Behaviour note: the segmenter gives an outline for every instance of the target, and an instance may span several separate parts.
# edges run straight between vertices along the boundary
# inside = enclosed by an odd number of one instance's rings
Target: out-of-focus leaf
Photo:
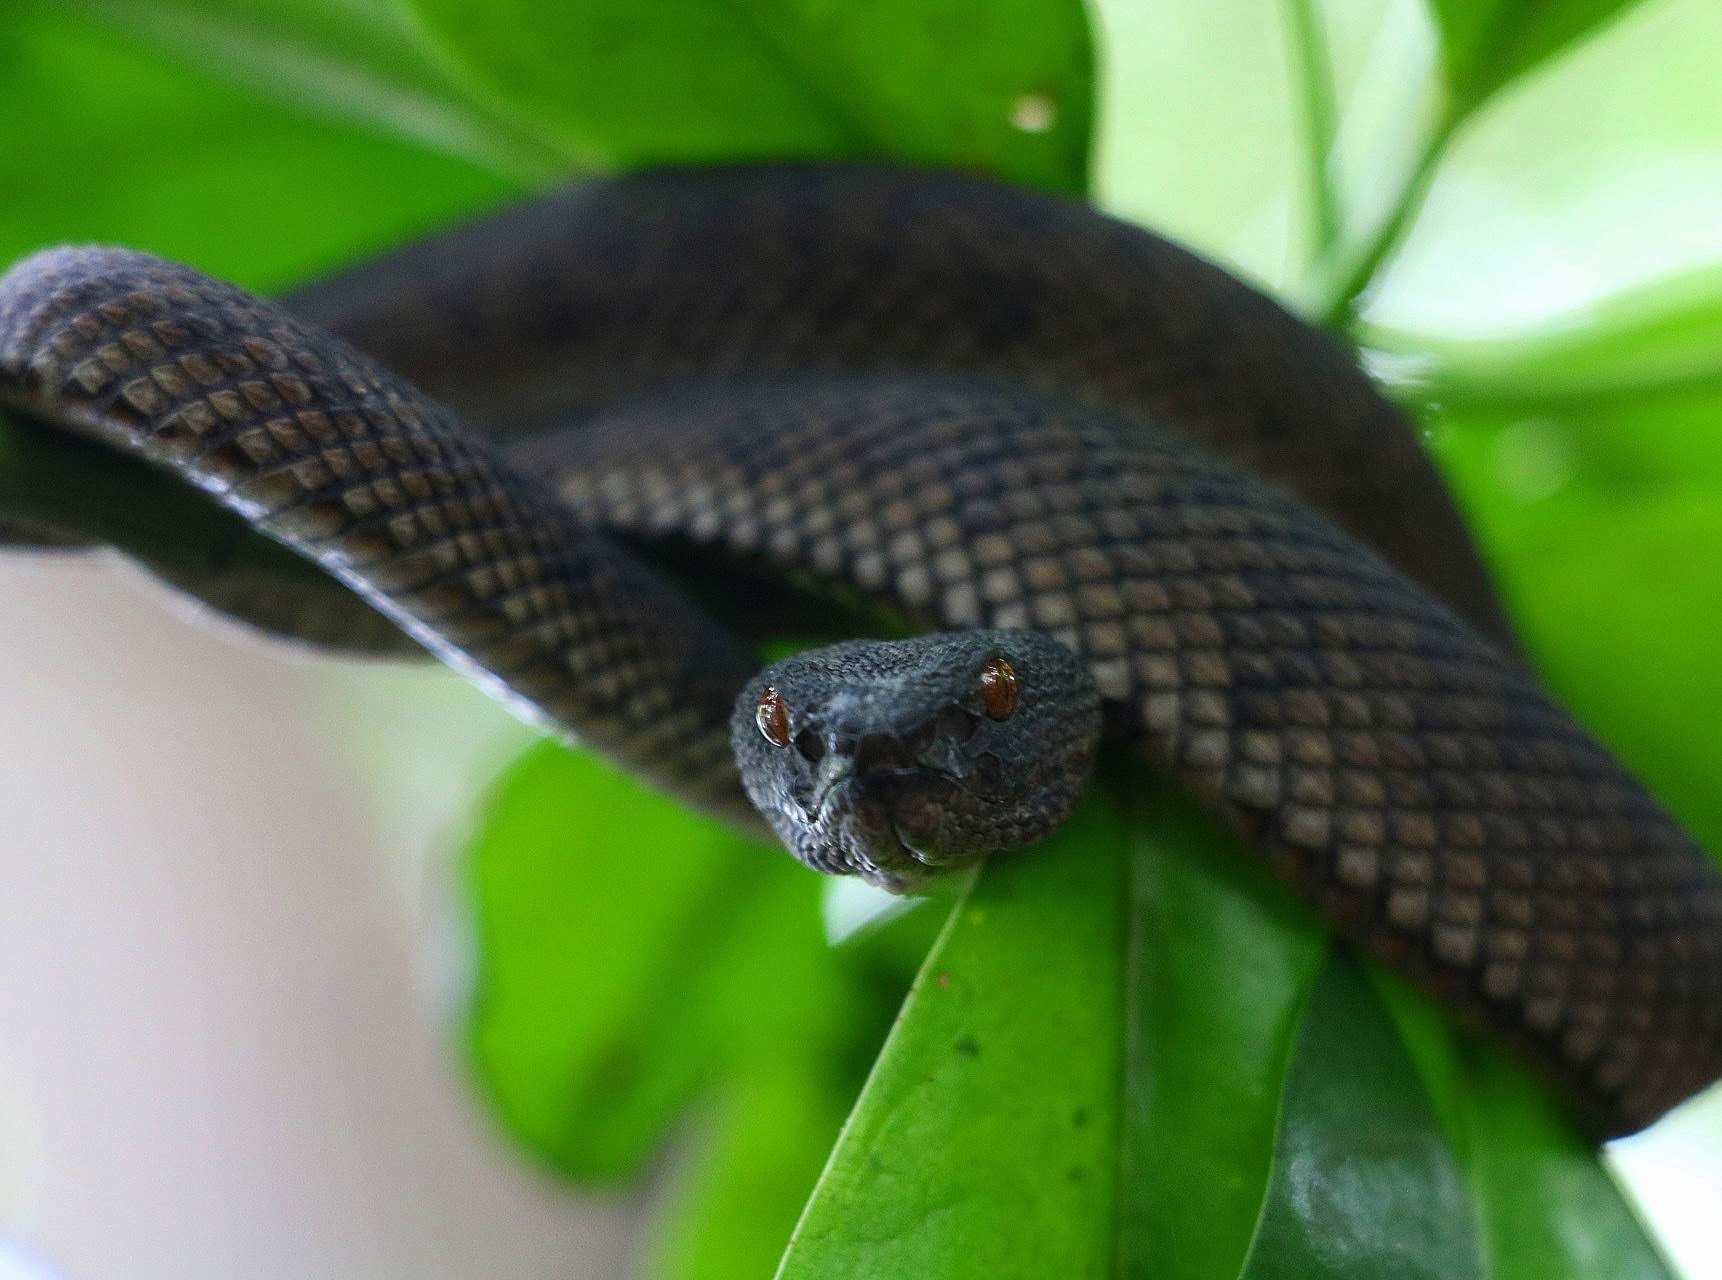
[[[388,135],[524,180],[545,180],[562,171],[554,155],[456,86],[422,42],[403,7],[393,4],[354,4],[347,0],[64,0],[70,5],[187,65],[243,88],[264,100],[350,125],[365,133]]]
[[[833,948],[824,939],[817,905],[822,882],[778,850],[751,845],[583,756],[543,743],[509,768],[490,798],[467,862],[478,950],[467,1036],[480,1085],[513,1136],[565,1174],[586,1181],[636,1175],[688,1118],[645,1273],[661,1280],[721,1280],[766,1274],[778,1258],[908,978],[897,952],[932,923],[920,913],[849,947]]]
[[[1216,828],[1166,782],[1148,782],[1130,761],[1131,868],[1120,1204],[1120,1275],[1180,1280],[1237,1275],[1259,1217],[1278,1120],[1282,1082],[1306,994],[1329,949],[1325,930],[1269,876],[1259,857]]]
[[[490,801],[469,861],[479,965],[469,1031],[474,1063],[487,1094],[513,1133],[564,1170],[587,1179],[635,1173],[697,1088],[712,1085],[736,1062],[769,1056],[787,1042],[813,1059],[844,1040],[858,999],[849,978],[819,932],[816,880],[778,852],[748,843],[586,758],[546,744],[527,754],[503,779]]]
[[[791,1056],[781,1062],[762,1062],[724,1088],[693,1134],[687,1157],[669,1189],[668,1204],[649,1233],[642,1273],[646,1280],[757,1280],[770,1275],[853,1100],[853,1094],[821,1064]]]
[[[1444,413],[1466,408],[1521,406],[1535,413],[1555,402],[1576,399],[1646,399],[1710,387],[1722,392],[1722,261],[1642,284],[1576,312],[1543,329],[1490,339],[1444,339],[1365,326],[1359,336],[1365,344],[1395,359],[1388,373],[1403,378],[1421,399],[1439,405]]]
[[[382,17],[325,1],[304,5],[283,0],[225,0],[216,7],[175,3],[60,5],[26,0],[0,10],[0,177],[0,266],[44,244],[95,240],[119,243],[179,258],[256,288],[284,284],[500,199],[516,189],[515,182],[383,119],[358,120],[363,101],[384,115],[402,104],[400,93],[357,91],[408,80],[411,60]],[[178,483],[99,448],[16,429],[0,419],[0,512],[88,533],[171,569],[197,565],[233,531],[235,519]],[[310,90],[286,93],[281,65],[250,66],[223,40],[289,38],[317,50],[323,72],[357,77],[356,95],[337,120]],[[252,538],[245,545],[261,559],[246,570],[301,581],[317,570]],[[156,37],[176,53],[164,57]]]
[[[32,4],[0,11],[0,172],[7,196],[0,204],[0,263],[49,243],[90,240],[122,243],[184,260],[251,287],[277,287],[501,200],[519,186],[489,170],[401,139],[394,131],[357,129],[162,57],[119,25],[67,7]]]
[[[1714,855],[1722,854],[1722,798],[1714,785],[1722,755],[1712,713],[1722,699],[1722,678],[1714,604],[1722,590],[1722,570],[1708,550],[1722,544],[1722,521],[1716,494],[1695,488],[1658,501],[1626,504],[1608,524],[1584,528],[1550,521],[1534,554],[1519,555],[1505,570],[1528,643],[1544,676],[1576,714],[1640,774]]]
[[[1637,0],[1428,0],[1440,37],[1442,63],[1459,115],[1592,32],[1630,7]]]
[[[1483,1045],[1468,1045],[1467,1078],[1473,1109],[1473,1181],[1483,1214],[1492,1275],[1497,1280],[1541,1280],[1555,1269],[1567,1280],[1672,1280],[1672,1274],[1590,1144],[1584,1142],[1528,1076]]]
[[[572,162],[593,166],[792,155],[881,156],[986,170],[1030,184],[1076,191],[1085,187],[1092,90],[1088,26],[1079,0],[880,0],[863,6],[828,0],[583,0],[414,0],[416,11],[456,69],[527,121],[548,131]]]
[[[736,890],[733,877],[751,871],[749,851],[699,818],[651,801],[628,779],[546,744],[528,753],[505,775],[486,804],[484,821],[467,857],[478,967],[468,1033],[477,1074],[511,1132],[578,1177],[618,1176],[638,1169],[711,1061],[682,1014],[703,975],[705,929]]]
[[[1306,1276],[1446,1280],[1484,1276],[1478,1231],[1460,1168],[1395,1029],[1357,964],[1337,952],[1322,970],[1305,1005],[1286,1075],[1271,1175],[1259,1225],[1242,1275],[1250,1280]]]
[[[919,977],[800,1224],[778,1275],[784,1280],[837,1277],[938,1276],[945,1280],[1006,1275],[1078,1277],[1111,1275],[1113,1269],[1123,964],[1124,831],[1115,802],[1098,795],[1085,804],[1067,829],[1040,848],[990,865],[952,916]]]

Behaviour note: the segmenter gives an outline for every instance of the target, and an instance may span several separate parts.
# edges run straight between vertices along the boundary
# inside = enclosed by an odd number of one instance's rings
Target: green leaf
[[[1486,1238],[1496,1280],[1540,1280],[1557,1267],[1565,1280],[1672,1280],[1672,1273],[1591,1146],[1579,1138],[1541,1090],[1519,1070],[1484,1045],[1472,1045],[1469,1051],[1467,1076],[1473,1107],[1474,1184],[1485,1215]]]
[[[677,1011],[703,973],[705,926],[753,863],[748,851],[708,823],[665,804],[652,804],[628,778],[546,744],[527,754],[506,773],[486,804],[484,820],[467,856],[478,969],[467,1030],[475,1071],[508,1130],[575,1177],[619,1177],[634,1173],[654,1149],[712,1061]]]
[[[1330,1126],[1323,1107],[1353,1105],[1378,1125],[1366,1138],[1394,1156],[1377,1170],[1375,1193],[1401,1196],[1479,1221],[1490,1276],[1660,1277],[1660,1261],[1595,1152],[1522,1068],[1455,1029],[1450,1016],[1371,964],[1372,987],[1358,991],[1351,961],[1336,957],[1320,924],[1269,876],[1259,857],[1216,828],[1164,782],[1129,787],[1134,844],[1128,978],[1119,1275],[1185,1280],[1238,1275],[1249,1252],[1253,1274],[1303,1274],[1284,1262],[1315,1238],[1351,1249],[1354,1259],[1307,1275],[1456,1274],[1441,1238],[1408,1259],[1370,1239],[1369,1206],[1355,1199],[1312,1196],[1287,1170],[1295,1154],[1302,1177],[1331,1193],[1357,1159],[1343,1114]],[[1462,1214],[1453,1203],[1455,1177],[1469,1200]]]
[[[1566,400],[1650,400],[1683,391],[1722,390],[1722,264],[1721,260],[1642,283],[1530,331],[1481,339],[1452,339],[1367,326],[1359,334],[1365,344],[1402,363],[1407,393],[1448,411],[1519,406],[1534,414]]]
[[[770,1274],[839,1131],[854,1094],[819,1066],[792,1056],[780,1062],[761,1062],[724,1089],[696,1126],[692,1149],[670,1185],[666,1206],[648,1233],[642,1269],[644,1280],[757,1280]]]
[[[1133,782],[1114,789],[1130,796],[1131,851],[1123,1146],[1119,1217],[1121,1274],[1179,1280],[1238,1274],[1260,1212],[1277,1125],[1283,1077],[1307,991],[1329,950],[1326,932],[1267,872],[1259,856],[1219,829],[1165,780],[1144,781],[1132,760]]]
[[[1412,1056],[1444,1129],[1464,1168],[1478,1216],[1490,1275],[1497,1280],[1538,1280],[1553,1273],[1572,1280],[1668,1280],[1669,1271],[1594,1149],[1536,1080],[1490,1045],[1455,1031],[1452,1020],[1400,980],[1375,968],[1371,973],[1377,993]]]
[[[1323,969],[1310,994],[1287,1071],[1271,1176],[1260,1222],[1242,1275],[1250,1280],[1312,1276],[1463,1280],[1485,1275],[1478,1232],[1462,1172],[1395,1029],[1358,965],[1337,952]]]
[[[861,6],[829,0],[586,0],[578,4],[525,0],[414,0],[416,12],[465,78],[547,134],[573,164],[590,167],[779,156],[883,157],[987,170],[1021,182],[1075,191],[1085,188],[1093,89],[1087,21],[1079,0],[882,0]]]
[[[1342,228],[1332,170],[1338,122],[1328,36],[1317,0],[1284,0],[1288,42],[1292,54],[1294,88],[1301,114],[1304,180],[1309,193],[1312,252],[1318,259],[1334,251]]]
[[[23,2],[0,11],[0,181],[0,266],[46,244],[96,240],[153,250],[261,289],[288,283],[508,196],[518,185],[454,147],[412,132],[396,117],[414,102],[429,119],[431,85],[385,19],[329,0],[227,0],[210,5],[164,3],[65,5]],[[0,513],[110,541],[170,571],[204,565],[212,546],[228,545],[235,520],[177,482],[102,450],[0,422]],[[246,542],[247,571],[300,583],[320,576],[303,561],[254,537]],[[354,90],[334,112],[326,81]],[[473,122],[472,151],[490,134]],[[292,69],[318,74],[293,82]]]
[[[1442,63],[1455,105],[1455,115],[1465,114],[1486,98],[1590,34],[1625,11],[1636,0],[1428,0],[1440,39]]]
[[[635,1174],[695,1093],[716,1083],[735,1059],[767,1055],[785,1041],[812,1055],[844,1040],[843,1017],[857,1002],[838,961],[818,931],[817,881],[779,852],[750,844],[583,756],[546,744],[523,756],[496,787],[468,857],[478,965],[468,1033],[476,1072],[510,1132],[574,1177],[608,1179]]]
[[[1093,796],[1064,831],[1040,848],[996,861],[980,874],[930,953],[799,1225],[779,1273],[781,1280],[887,1276],[994,1277],[1005,1275],[1079,1277],[1112,1274],[1122,996],[1124,835],[1115,804]]]
[[[1323,929],[1269,877],[1261,862],[1159,781],[1146,786],[1132,764],[1083,809],[1072,831],[984,873],[928,959],[784,1258],[782,1280],[873,1275],[1059,1274],[1210,1280],[1224,1276],[1561,1276],[1660,1279],[1656,1255],[1595,1154],[1523,1070],[1453,1030],[1450,1017],[1397,981],[1329,946]],[[1067,1186],[1053,1176],[1059,1168],[1101,1168],[1105,1176]],[[1113,1000],[1124,1001],[1122,1043]],[[1127,891],[1122,922],[1113,902]]]
[[[361,129],[231,80],[166,58],[121,24],[67,6],[30,4],[0,13],[0,165],[7,198],[0,202],[0,263],[47,244],[86,240],[116,242],[178,258],[251,287],[277,287],[496,202],[519,190],[519,183],[470,162],[402,139],[394,128]]]
[[[907,982],[909,969],[896,955],[932,922],[910,918],[839,949],[826,944],[818,910],[823,881],[781,852],[744,841],[584,756],[547,743],[531,749],[504,774],[490,797],[465,862],[474,922],[476,976],[465,1032],[478,1083],[510,1135],[571,1179],[606,1182],[637,1176],[680,1126],[688,1131],[660,1215],[661,1233],[649,1253],[646,1274],[668,1280],[710,1280],[766,1274],[779,1255]]]
[[[406,11],[395,5],[356,5],[344,0],[68,0],[69,5],[189,66],[283,106],[353,126],[364,132],[394,137],[523,180],[544,180],[557,175],[555,158],[499,116],[485,111],[453,83],[415,32]]]

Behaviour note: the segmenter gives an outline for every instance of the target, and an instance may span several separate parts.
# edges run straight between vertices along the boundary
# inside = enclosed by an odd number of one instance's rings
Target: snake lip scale
[[[136,553],[184,591],[268,630],[343,651],[434,653],[543,722],[744,830],[772,830],[808,865],[892,883],[1046,835],[1074,805],[1100,741],[1171,774],[1346,937],[1518,1052],[1602,1136],[1638,1129],[1722,1075],[1722,877],[1665,808],[1541,689],[1522,662],[1479,555],[1412,430],[1332,340],[1210,262],[1081,204],[957,174],[868,165],[772,164],[654,171],[579,184],[427,238],[268,302],[181,265],[116,248],[51,248],[0,277],[0,405],[29,429],[69,432],[119,449],[198,488],[233,516],[233,535],[202,564]],[[759,578],[878,609],[929,634],[798,653],[760,673],[747,591],[719,585]],[[913,753],[934,765],[808,799],[817,765],[789,742],[847,707],[906,742],[914,702],[968,709]],[[0,540],[76,543],[79,529],[36,530],[0,523]],[[1017,673],[1006,700],[981,674],[995,660]]]

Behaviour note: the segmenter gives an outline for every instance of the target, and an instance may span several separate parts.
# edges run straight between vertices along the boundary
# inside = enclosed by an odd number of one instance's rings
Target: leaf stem
[[[1443,159],[1463,117],[1461,112],[1444,109],[1438,123],[1425,141],[1423,151],[1402,186],[1392,208],[1358,252],[1340,272],[1335,283],[1327,292],[1327,301],[1317,311],[1325,328],[1336,331],[1349,330],[1357,319],[1357,302],[1372,284],[1385,261],[1399,247],[1422,208],[1437,169]]]
[[[1318,262],[1330,257],[1339,239],[1340,226],[1338,205],[1329,166],[1338,125],[1332,70],[1325,28],[1317,0],[1285,0],[1285,12],[1289,26],[1294,78],[1300,83],[1303,112],[1303,135],[1315,258]]]

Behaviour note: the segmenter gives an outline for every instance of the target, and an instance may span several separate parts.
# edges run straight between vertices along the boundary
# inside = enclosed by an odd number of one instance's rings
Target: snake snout
[[[853,778],[863,787],[885,784],[908,785],[917,777],[927,781],[969,772],[957,758],[976,731],[981,717],[953,704],[919,723],[888,728],[839,726],[821,735],[817,753],[808,757],[816,766],[815,794],[823,798],[838,779]]]
[[[822,737],[822,746],[816,763],[807,807],[810,814],[818,816],[829,799],[846,783],[864,790],[873,789],[882,781],[901,778],[922,767],[913,745],[892,732],[856,733],[837,730]]]
[[[913,767],[916,762],[910,746],[895,735],[886,733],[866,734],[855,742],[853,750],[854,769],[857,774],[864,776],[884,771]]]

